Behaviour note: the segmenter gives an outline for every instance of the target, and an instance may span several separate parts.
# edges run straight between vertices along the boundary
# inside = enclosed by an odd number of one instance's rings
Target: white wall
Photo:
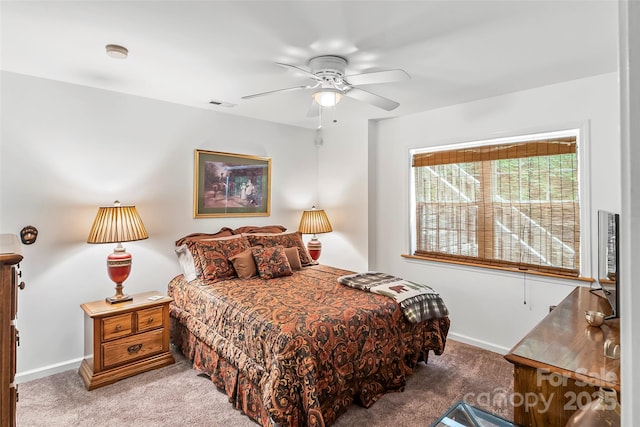
[[[640,392],[640,370],[637,363],[640,352],[640,343],[633,331],[633,327],[640,328],[640,314],[637,309],[640,304],[640,292],[638,286],[640,275],[640,265],[637,260],[640,249],[640,193],[638,189],[640,182],[640,170],[637,166],[640,162],[640,123],[638,119],[640,112],[640,2],[619,1],[619,33],[621,113],[621,147],[622,203],[620,247],[621,292],[624,296],[621,302],[621,337],[622,349],[621,364],[622,426],[634,426],[640,424],[640,407],[637,403]]]
[[[368,125],[366,121],[346,123],[342,122],[337,125],[326,125],[322,132],[322,145],[318,147],[319,156],[318,189],[320,206],[324,208],[332,224],[333,232],[318,236],[323,245],[323,251],[319,261],[325,264],[355,271],[365,271],[368,267],[368,242],[369,236],[368,223],[368,162],[366,153],[368,152]]]
[[[619,164],[620,150],[617,72],[505,95],[403,117],[380,121],[373,135],[376,154],[370,155],[374,160],[375,189],[369,208],[376,216],[374,260],[371,268],[433,285],[443,296],[451,312],[451,336],[497,351],[506,352],[548,313],[548,306],[557,304],[579,283],[567,280],[549,280],[536,276],[451,265],[435,262],[409,260],[399,255],[409,253],[409,149],[471,141],[544,130],[555,130],[558,126],[588,122],[591,159],[591,207],[587,206],[593,217],[589,225],[592,233],[597,229],[597,209],[604,209],[620,212],[621,200]],[[597,264],[596,235],[593,234],[591,265],[585,266],[595,274]]]
[[[79,304],[113,295],[113,284],[107,276],[105,260],[115,245],[88,245],[86,239],[98,207],[111,204],[115,200],[136,205],[150,236],[148,240],[126,243],[125,247],[133,256],[133,270],[124,286],[127,293],[155,290],[166,292],[167,284],[179,271],[173,248],[175,239],[192,232],[215,232],[221,227],[254,224],[282,224],[291,230],[297,229],[301,211],[317,201],[317,150],[314,144],[315,132],[306,129],[291,127],[95,89],[3,72],[1,101],[2,113],[0,192],[0,231],[17,234],[25,225],[33,225],[40,231],[35,245],[21,247],[25,258],[21,265],[27,288],[20,292],[18,320],[21,342],[18,352],[18,380],[35,377],[42,369],[46,373],[76,367],[83,356],[83,314]],[[200,219],[192,218],[194,148],[272,157],[271,217]]]

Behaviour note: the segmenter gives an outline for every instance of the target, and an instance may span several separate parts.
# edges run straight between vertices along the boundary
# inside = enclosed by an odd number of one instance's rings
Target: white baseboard
[[[16,373],[15,382],[18,384],[41,378],[69,370],[78,369],[83,358],[79,358],[50,365],[40,368],[28,371]]]
[[[510,349],[505,347],[495,345],[495,344],[480,340],[475,339],[470,337],[452,332],[448,333],[448,339],[450,339],[481,348],[487,350],[500,354],[504,355],[508,353]]]

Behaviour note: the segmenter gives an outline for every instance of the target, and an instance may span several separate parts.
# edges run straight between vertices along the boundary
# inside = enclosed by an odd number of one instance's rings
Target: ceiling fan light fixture
[[[126,59],[128,56],[128,49],[122,46],[114,44],[107,44],[105,47],[107,55],[113,58],[120,59]]]
[[[334,106],[340,102],[343,98],[343,94],[340,90],[333,88],[322,88],[312,93],[312,97],[316,103],[323,107],[330,107]]]

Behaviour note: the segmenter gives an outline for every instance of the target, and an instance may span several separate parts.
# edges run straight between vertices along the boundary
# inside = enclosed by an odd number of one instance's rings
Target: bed
[[[338,278],[354,272],[315,263],[309,256],[299,234],[282,232],[282,227],[275,233],[247,232],[246,228],[221,233],[190,235],[176,242],[183,273],[172,279],[168,286],[168,294],[174,299],[170,306],[172,343],[192,362],[194,368],[208,375],[216,386],[225,392],[232,405],[263,426],[329,426],[354,402],[368,408],[387,391],[401,391],[417,363],[428,360],[429,352],[439,355],[444,351],[449,325],[448,315],[417,323],[408,322],[398,304],[388,297],[351,288],[338,283]],[[256,271],[244,271],[247,265]]]

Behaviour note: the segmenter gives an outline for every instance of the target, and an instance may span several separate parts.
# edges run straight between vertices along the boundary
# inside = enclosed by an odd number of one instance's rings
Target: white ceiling
[[[281,62],[305,68],[308,58],[326,54],[341,55],[348,59],[347,74],[401,68],[410,74],[411,80],[362,87],[400,103],[391,113],[346,97],[334,111],[325,111],[324,118],[343,120],[397,116],[617,70],[617,2],[613,0],[454,1],[42,1],[1,1],[1,64],[2,70],[142,96],[212,110],[310,128],[318,126],[318,119],[305,116],[311,102],[310,90],[290,91],[243,101],[244,95],[311,83],[310,79],[274,63]],[[122,44],[131,51],[128,60],[118,60],[105,56],[105,44]],[[231,108],[209,105],[210,99],[235,104]]]

